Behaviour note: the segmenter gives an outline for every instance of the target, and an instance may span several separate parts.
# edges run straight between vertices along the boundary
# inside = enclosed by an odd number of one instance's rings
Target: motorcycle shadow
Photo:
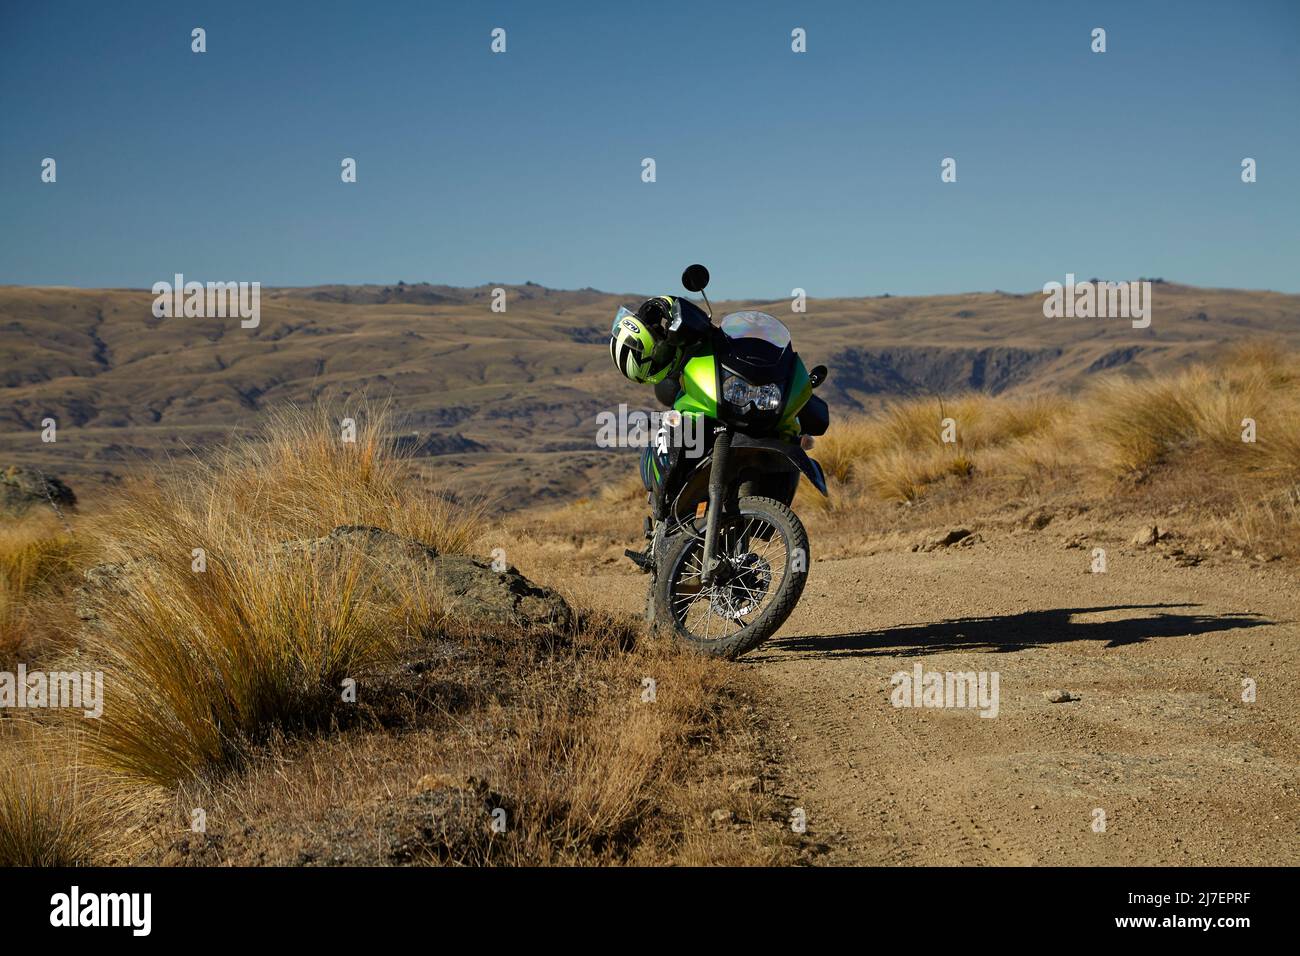
[[[998,616],[974,616],[874,630],[820,635],[777,635],[745,659],[754,663],[794,654],[825,658],[888,656],[919,656],[956,651],[1004,653],[1082,640],[1102,641],[1109,648],[1142,643],[1152,639],[1184,637],[1214,632],[1252,628],[1277,623],[1254,613],[1171,613],[1163,609],[1203,607],[1198,604],[1161,603],[1050,609]],[[1075,616],[1123,611],[1156,611],[1160,613],[1097,621],[1074,621]]]

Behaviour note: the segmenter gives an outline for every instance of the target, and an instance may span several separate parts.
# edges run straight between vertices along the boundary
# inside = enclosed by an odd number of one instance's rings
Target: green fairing
[[[716,419],[718,415],[718,394],[716,364],[713,353],[709,352],[694,357],[687,361],[681,373],[681,391],[673,407],[684,414],[700,414]],[[798,415],[812,395],[812,387],[807,370],[802,360],[796,356],[789,397],[776,432],[785,440],[797,441],[800,434]]]
[[[789,395],[778,431],[784,437],[794,436],[792,440],[797,440],[801,430],[797,418],[798,414],[807,403],[812,394],[812,388],[808,373],[802,359],[796,357]]]
[[[689,359],[684,366],[681,375],[681,392],[673,407],[684,414],[691,413],[701,414],[714,418],[718,418],[718,387],[715,358],[711,351]]]

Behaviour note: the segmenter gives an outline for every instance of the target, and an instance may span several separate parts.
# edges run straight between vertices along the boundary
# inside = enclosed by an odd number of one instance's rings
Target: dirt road
[[[1113,864],[1297,864],[1300,860],[1300,601],[1294,571],[1236,561],[1186,567],[1139,546],[1108,546],[1108,571],[1089,574],[1090,554],[1041,535],[1012,535],[927,553],[898,550],[815,563],[802,602],[780,634],[736,665],[751,668],[766,686],[784,746],[773,785],[807,813],[808,829],[827,849],[815,860],[827,864]],[[924,673],[973,672],[998,681],[997,716],[982,717],[979,708],[893,706],[891,678],[920,664]],[[577,585],[591,601],[636,611],[644,578],[612,568]],[[1079,699],[1053,704],[1046,694],[1066,690]],[[1254,681],[1255,702],[1242,701],[1244,680]]]

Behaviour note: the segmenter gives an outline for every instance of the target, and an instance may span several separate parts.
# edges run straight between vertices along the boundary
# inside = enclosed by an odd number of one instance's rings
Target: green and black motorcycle
[[[647,600],[647,620],[652,628],[672,633],[698,651],[732,660],[758,646],[781,626],[797,604],[806,583],[810,560],[807,532],[791,507],[802,475],[824,496],[827,490],[822,468],[805,451],[830,424],[827,403],[811,393],[827,376],[825,365],[808,370],[793,348],[788,328],[773,316],[757,311],[732,312],[715,327],[711,316],[686,299],[676,299],[672,327],[696,325],[668,375],[656,384],[657,397],[672,410],[663,414],[654,449],[648,449],[641,465],[654,515],[646,520],[647,550],[626,554],[652,577]],[[683,272],[682,284],[690,292],[703,294],[710,275],[702,265],[692,265]],[[613,331],[638,325],[628,310],[620,309]],[[614,338],[610,347],[617,365],[621,356]]]

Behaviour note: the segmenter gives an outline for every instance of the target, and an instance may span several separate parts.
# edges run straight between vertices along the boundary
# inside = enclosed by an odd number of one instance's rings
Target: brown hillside
[[[624,382],[609,365],[603,335],[618,304],[638,302],[640,296],[507,285],[508,312],[491,313],[491,289],[402,284],[263,290],[260,327],[244,330],[235,319],[154,318],[148,291],[0,287],[0,459],[86,480],[115,480],[136,462],[203,447],[253,426],[268,407],[329,395],[392,398],[413,447],[431,469],[455,472],[457,486],[492,487],[510,503],[588,492],[594,484],[628,467],[619,454],[595,447],[595,414],[622,401],[648,408],[653,396]],[[1139,331],[1122,319],[1045,319],[1038,293],[810,300],[807,314],[792,314],[789,302],[715,302],[715,316],[742,306],[767,309],[789,324],[805,359],[832,367],[824,394],[838,413],[873,407],[887,397],[972,390],[1077,389],[1095,372],[1121,370],[1136,377],[1181,366],[1245,338],[1268,335],[1294,344],[1300,337],[1300,296],[1256,291],[1200,289],[1161,282],[1155,285],[1152,327]],[[59,423],[57,443],[40,442],[40,422],[49,415]]]

